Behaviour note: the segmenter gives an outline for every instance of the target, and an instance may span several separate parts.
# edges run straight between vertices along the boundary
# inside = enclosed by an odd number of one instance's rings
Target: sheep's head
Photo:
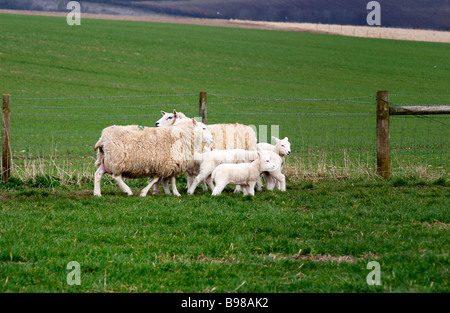
[[[276,169],[276,165],[273,163],[272,162],[270,158],[270,154],[266,151],[260,150],[257,151],[258,159],[260,162],[260,170],[261,172],[266,171],[272,171]]]
[[[195,119],[192,119],[194,122],[195,127],[201,128],[202,134],[202,142],[209,145],[213,143],[214,142],[214,138],[210,131],[208,130],[207,126],[203,123],[195,121]]]
[[[166,111],[161,111],[162,117],[155,123],[155,127],[166,127],[173,126],[177,120],[183,119],[187,118],[185,114],[182,113],[175,110],[174,109],[172,113],[164,112]]]
[[[290,146],[290,142],[288,141],[288,137],[286,137],[283,139],[279,139],[273,136],[272,135],[272,139],[275,143],[277,148],[277,151],[280,156],[289,155],[291,152]]]

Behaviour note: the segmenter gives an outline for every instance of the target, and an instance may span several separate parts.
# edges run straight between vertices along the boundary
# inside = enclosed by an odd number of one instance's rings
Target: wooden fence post
[[[389,178],[391,174],[390,149],[390,129],[389,106],[389,91],[378,91],[376,95],[377,103],[377,170],[379,175],[385,179]]]
[[[200,92],[199,105],[199,115],[202,119],[202,123],[207,124],[207,92],[203,91]]]
[[[11,173],[11,164],[10,137],[10,95],[7,94],[3,96],[2,126],[2,167],[1,176],[2,182],[6,182],[9,178]]]

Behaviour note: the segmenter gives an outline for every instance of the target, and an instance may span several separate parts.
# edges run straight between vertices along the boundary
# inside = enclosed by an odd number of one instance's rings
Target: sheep
[[[185,119],[180,121],[171,128],[162,128],[142,127],[134,125],[124,126],[111,126],[103,129],[101,137],[94,147],[97,152],[97,159],[95,164],[98,169],[95,174],[94,195],[101,196],[100,184],[103,175],[107,173],[112,175],[122,191],[131,196],[132,192],[121,177],[136,178],[155,176],[148,186],[141,191],[141,196],[145,196],[153,184],[158,181],[160,177],[171,177],[174,194],[179,195],[175,183],[175,176],[184,172],[188,164],[192,160],[194,153],[201,148],[202,143],[212,143],[214,139],[204,124],[193,120]]]
[[[219,150],[240,149],[255,151],[257,150],[256,145],[256,134],[252,127],[241,124],[215,124],[211,125],[207,125],[207,128],[212,134],[215,139],[213,145],[212,143],[211,148]],[[168,113],[164,111],[161,111],[162,117],[155,124],[156,127],[168,127],[174,125],[177,120],[188,118],[184,114],[173,109],[173,113]],[[188,188],[193,179],[191,174],[187,172]],[[203,190],[207,189],[205,184],[203,181]]]
[[[271,162],[269,153],[258,150],[257,152],[257,157],[253,162],[249,163],[227,164],[222,164],[216,167],[212,173],[211,178],[215,184],[212,194],[213,196],[222,194],[221,193],[227,184],[234,185],[239,185],[243,191],[243,195],[249,195],[254,196],[254,187],[262,171],[275,171],[276,165]]]
[[[283,139],[279,139],[273,136],[272,135],[272,140],[276,143],[273,145],[266,143],[258,143],[257,145],[258,149],[270,151],[277,154],[281,158],[281,162],[280,169],[276,171],[272,172],[264,172],[262,173],[266,182],[266,186],[268,190],[273,190],[276,184],[278,189],[282,191],[286,191],[285,181],[285,177],[280,173],[284,165],[286,155],[290,155],[291,152],[290,147],[290,143],[287,136]],[[273,155],[272,157],[272,162],[276,159]],[[276,178],[283,178],[282,181]]]
[[[211,132],[215,140],[211,147],[218,150],[240,149],[257,151],[257,144],[256,133],[252,127],[246,125],[235,123],[237,124],[217,124],[207,125],[208,130]],[[186,115],[181,112],[177,112],[174,109],[173,113],[169,113],[162,111],[161,112],[163,116],[155,124],[156,127],[166,127],[174,125],[177,119],[187,118]]]
[[[198,156],[202,159],[198,160],[199,164],[199,170],[195,172],[196,176],[189,187],[187,192],[189,195],[193,194],[198,184],[203,181],[206,180],[211,190],[214,188],[210,179],[211,174],[218,165],[226,163],[251,162],[258,158],[257,151],[249,151],[241,149],[225,150],[216,150],[214,149]]]

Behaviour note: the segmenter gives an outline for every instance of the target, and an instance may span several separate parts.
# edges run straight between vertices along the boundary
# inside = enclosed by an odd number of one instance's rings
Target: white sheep
[[[257,159],[250,163],[226,164],[222,164],[216,167],[212,173],[211,178],[215,184],[212,195],[220,195],[226,185],[239,185],[245,195],[254,195],[254,187],[262,171],[271,171],[275,169],[276,165],[271,162],[269,154],[267,152],[257,151]]]
[[[136,178],[155,176],[148,186],[141,191],[141,196],[145,196],[152,185],[162,177],[172,178],[172,186],[174,194],[179,195],[175,183],[175,176],[185,172],[187,166],[192,159],[195,151],[200,151],[203,143],[213,143],[212,134],[207,130],[205,125],[194,120],[184,119],[170,128],[162,128],[142,127],[134,125],[126,126],[111,126],[103,129],[101,137],[94,147],[97,152],[96,168],[98,168],[95,174],[94,195],[101,196],[100,184],[103,175],[107,173],[112,175],[122,191],[131,196],[132,192],[121,177]]]
[[[272,135],[272,139],[275,143],[275,145],[270,144],[266,143],[258,143],[257,145],[258,149],[270,151],[277,154],[281,159],[281,163],[280,168],[275,171],[271,172],[266,172],[268,171],[262,173],[266,182],[266,186],[268,190],[273,190],[276,184],[279,190],[284,191],[286,190],[285,180],[285,176],[281,172],[284,165],[286,155],[290,155],[291,151],[290,147],[290,143],[287,136],[283,139],[279,139],[273,136]],[[278,160],[272,155],[272,161],[277,162]],[[260,183],[258,181],[258,188],[259,186]]]
[[[211,190],[214,188],[210,179],[211,174],[218,165],[223,164],[246,162],[251,162],[258,158],[257,151],[249,151],[241,149],[223,150],[217,150],[213,149],[213,150],[197,155],[201,158],[198,161],[199,168],[197,173],[193,173],[195,177],[188,189],[188,194],[193,194],[196,188],[199,183],[206,180]]]
[[[257,151],[257,140],[255,130],[251,127],[246,125],[235,123],[237,124],[217,124],[207,125],[208,130],[210,131],[215,140],[211,147],[218,150],[240,149]],[[177,112],[174,109],[173,113],[169,113],[161,111],[162,116],[155,124],[156,127],[167,127],[172,126],[178,119],[189,118],[181,112]]]

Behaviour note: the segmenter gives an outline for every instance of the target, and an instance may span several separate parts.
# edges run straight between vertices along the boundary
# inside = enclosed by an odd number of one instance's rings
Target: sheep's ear
[[[259,149],[257,152],[257,154],[259,159],[261,159],[261,154]]]
[[[163,115],[168,114],[164,111],[161,111],[162,116],[165,116]]]
[[[174,117],[178,116],[177,115],[177,113],[175,109],[173,111]]]
[[[195,119],[196,118],[192,118],[193,124],[194,126],[198,124],[197,123]]]
[[[274,142],[276,143],[280,140],[279,139],[273,136],[271,137]]]
[[[284,140],[287,141],[288,141],[288,137],[285,137]]]

